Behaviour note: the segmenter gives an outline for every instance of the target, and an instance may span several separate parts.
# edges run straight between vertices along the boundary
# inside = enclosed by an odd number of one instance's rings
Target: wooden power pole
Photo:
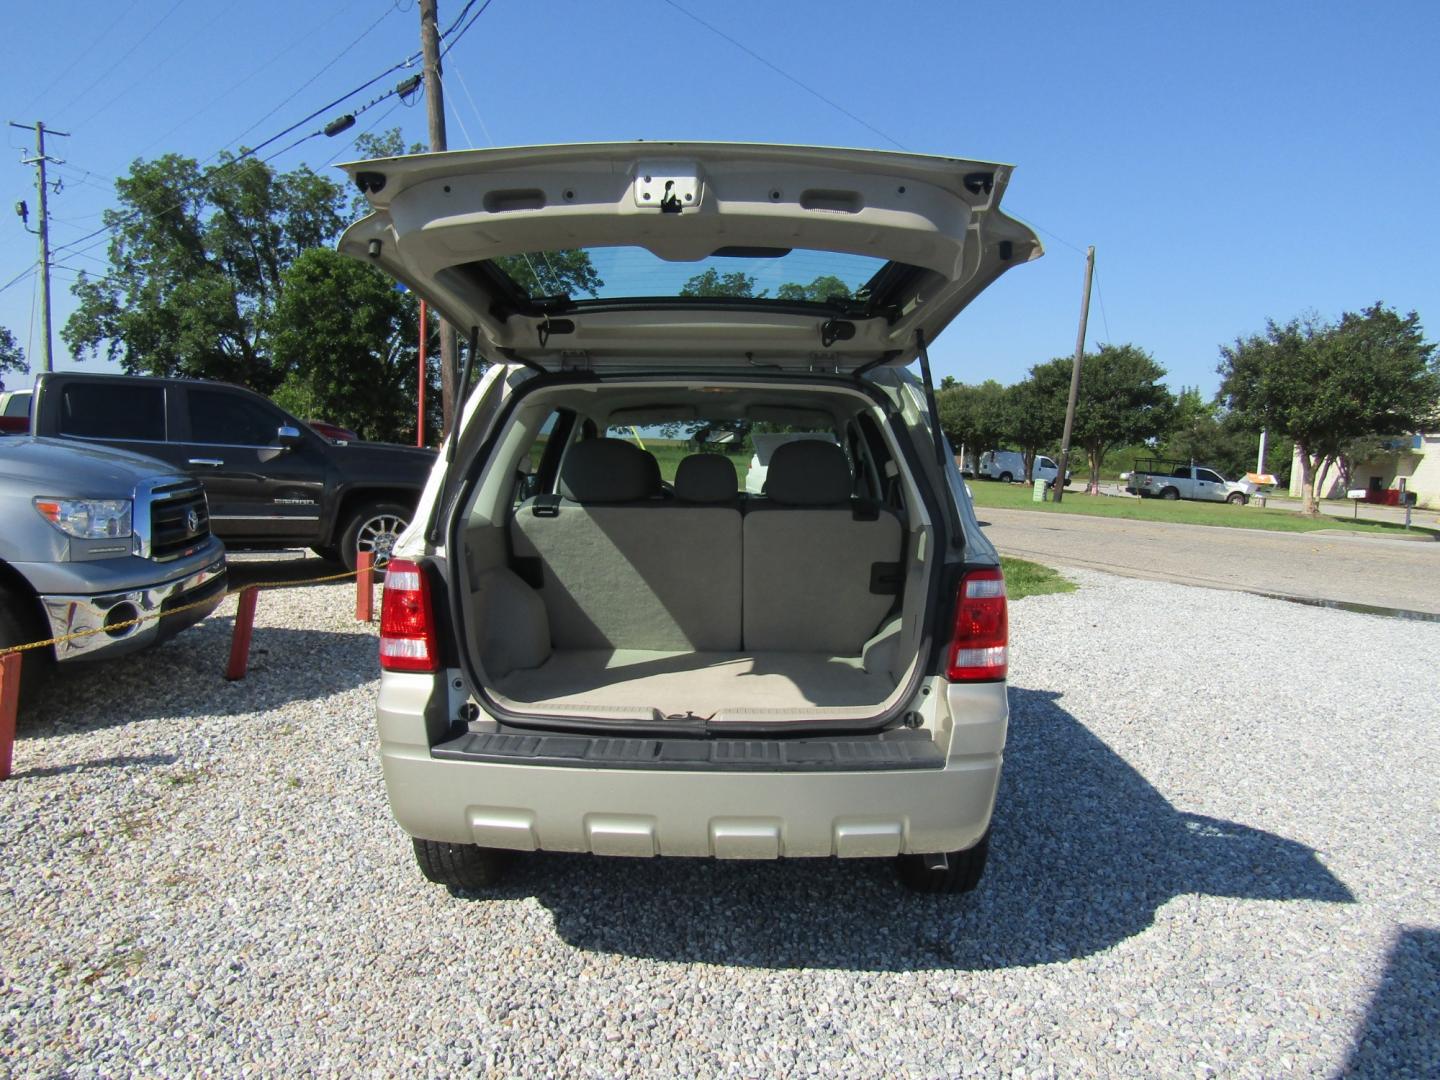
[[[429,143],[431,152],[447,151],[447,144],[439,48],[437,0],[418,0],[424,82],[427,105]],[[450,431],[456,407],[457,386],[458,356],[456,331],[442,318],[439,325],[442,385],[442,436]]]
[[[34,131],[36,140],[35,157],[22,159],[25,164],[34,164],[37,169],[37,182],[39,221],[38,233],[40,244],[40,303],[43,332],[42,343],[42,372],[53,371],[52,336],[52,321],[50,295],[50,270],[51,264],[48,228],[48,185],[46,166],[48,162],[61,163],[46,156],[45,135],[68,136],[65,132],[46,129],[43,123],[37,120],[33,126],[11,122],[9,126]]]
[[[1072,369],[1072,375],[1062,440],[1058,474],[1054,483],[1054,501],[1059,504],[1062,500],[1070,456],[1070,444],[1077,404],[1083,354],[1087,330],[1089,306],[1095,254],[1095,249],[1092,244],[1087,251],[1081,314]]]

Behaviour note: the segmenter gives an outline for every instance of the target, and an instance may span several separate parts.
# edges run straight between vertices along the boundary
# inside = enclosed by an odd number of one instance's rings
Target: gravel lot
[[[1440,752],[1435,674],[1440,628],[1077,570],[1079,593],[1027,599],[1014,606],[1013,730],[989,873],[974,898],[917,898],[899,891],[885,865],[663,863],[553,856],[524,859],[497,898],[457,899],[422,881],[386,808],[373,742],[374,636],[351,621],[352,590],[344,584],[262,595],[251,676],[234,685],[220,679],[234,605],[149,655],[72,675],[21,728],[13,780],[0,788],[0,1071],[26,1075],[265,1073],[578,1076],[1327,1075],[1435,1075],[1440,1069]]]

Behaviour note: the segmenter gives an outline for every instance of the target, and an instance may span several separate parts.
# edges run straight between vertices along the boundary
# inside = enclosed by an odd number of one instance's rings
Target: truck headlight
[[[37,512],[53,525],[69,536],[81,539],[100,539],[127,538],[132,535],[132,500],[94,500],[36,497],[33,502]]]

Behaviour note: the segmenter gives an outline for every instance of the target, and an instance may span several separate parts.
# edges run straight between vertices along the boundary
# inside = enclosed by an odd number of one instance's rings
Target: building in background
[[[1354,462],[1348,487],[1367,490],[1366,501],[1399,506],[1402,479],[1406,491],[1414,493],[1416,506],[1440,510],[1440,432],[1398,436],[1377,441],[1377,451]],[[1346,486],[1337,467],[1332,467],[1319,494],[1323,498],[1345,498]],[[1301,471],[1297,449],[1292,463],[1290,494],[1298,497],[1300,493]]]

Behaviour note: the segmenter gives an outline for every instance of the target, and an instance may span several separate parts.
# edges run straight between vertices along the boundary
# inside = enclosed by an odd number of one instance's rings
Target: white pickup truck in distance
[[[1188,499],[1245,505],[1257,488],[1247,481],[1228,481],[1217,471],[1209,467],[1154,460],[1140,460],[1128,478],[1126,491],[1143,497],[1156,497],[1169,500]]]

